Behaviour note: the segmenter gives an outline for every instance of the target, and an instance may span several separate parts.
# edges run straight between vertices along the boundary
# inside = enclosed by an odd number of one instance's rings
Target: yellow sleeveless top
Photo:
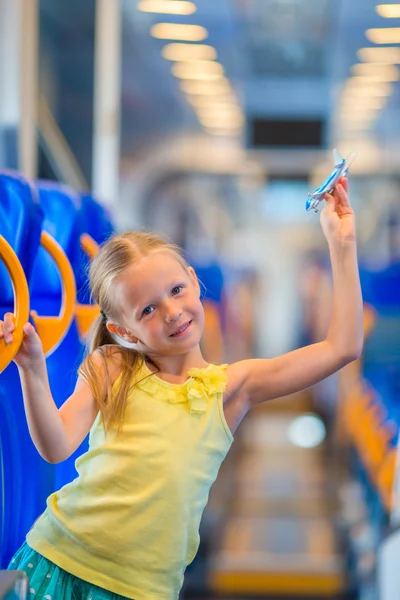
[[[199,543],[199,526],[211,486],[233,440],[223,412],[223,393],[227,382],[226,366],[211,365],[203,369],[193,368],[188,371],[189,379],[183,384],[173,384],[160,379],[143,364],[135,375],[135,385],[129,393],[123,426],[119,435],[111,431],[106,438],[99,413],[90,431],[89,450],[76,460],[77,478],[47,498],[47,508],[35,523],[26,538],[29,546],[71,574],[115,593],[137,600],[177,600],[183,581],[184,570],[196,555]],[[119,377],[112,388],[119,385]]]

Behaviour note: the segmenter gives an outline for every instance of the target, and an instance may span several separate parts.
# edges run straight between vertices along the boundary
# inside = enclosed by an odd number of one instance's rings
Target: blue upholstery
[[[360,268],[360,276],[364,301],[371,304],[378,310],[386,310],[390,308],[400,310],[400,263],[394,263],[379,271],[375,271],[365,268]]]
[[[380,272],[365,268],[360,268],[360,275],[364,301],[372,305],[377,312],[377,321],[374,329],[366,341],[364,351],[363,375],[378,392],[379,400],[385,409],[386,417],[395,423],[400,424],[400,347],[399,343],[400,335],[400,263],[393,263]],[[392,441],[393,445],[397,443],[398,432],[396,436]]]
[[[114,232],[114,228],[111,217],[108,211],[89,194],[83,194],[81,197],[81,222],[82,232],[87,233],[100,245]],[[87,280],[87,273],[89,265],[89,259],[82,253],[80,265],[81,269],[79,280],[82,284],[77,286],[78,301],[83,304],[87,304],[91,302],[89,288]]]
[[[81,264],[80,236],[82,231],[81,224],[81,199],[71,188],[58,183],[38,181],[37,185],[41,204],[45,215],[43,227],[59,244],[66,254],[72,267],[76,279],[77,287],[83,285]],[[52,395],[59,408],[72,393],[75,386],[77,369],[82,359],[84,352],[84,347],[80,340],[75,321],[73,321],[66,335],[60,344],[47,359],[47,367]],[[41,247],[39,251],[32,278],[31,299],[31,308],[35,310],[42,315],[55,315],[59,313],[61,305],[61,284],[58,272],[51,257]],[[74,464],[76,458],[84,450],[81,448],[66,461],[55,466],[55,486],[56,490],[69,482],[77,476]],[[83,449],[88,445],[84,442]]]
[[[13,362],[0,376],[0,477],[4,482],[3,495],[0,494],[1,509],[0,520],[0,567],[6,566],[13,553],[22,542],[26,533],[39,513],[44,509],[46,498],[53,488],[53,478],[54,468],[43,460],[39,455],[31,440],[26,421],[19,375],[16,367]],[[0,176],[0,233],[9,243],[19,257],[29,284],[31,278],[34,260],[38,252],[43,216],[36,189],[18,173],[2,172]],[[0,318],[6,312],[14,310],[12,287],[4,266],[0,262]]]

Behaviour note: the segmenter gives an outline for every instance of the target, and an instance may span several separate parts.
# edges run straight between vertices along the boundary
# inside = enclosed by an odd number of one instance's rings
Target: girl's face
[[[171,253],[164,251],[158,251],[144,257],[138,262],[127,268],[117,279],[115,291],[115,299],[121,308],[121,325],[115,325],[115,333],[124,340],[138,344],[140,350],[149,355],[168,355],[185,353],[199,345],[204,325],[204,313],[200,297],[200,290],[197,278],[192,268],[185,269]]]

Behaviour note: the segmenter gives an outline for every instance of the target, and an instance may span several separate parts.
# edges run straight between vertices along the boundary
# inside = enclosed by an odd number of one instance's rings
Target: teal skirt
[[[25,572],[29,580],[30,600],[127,600],[126,598],[117,594],[98,587],[70,574],[53,563],[32,549],[25,542],[15,554],[8,567],[9,570],[21,570]]]

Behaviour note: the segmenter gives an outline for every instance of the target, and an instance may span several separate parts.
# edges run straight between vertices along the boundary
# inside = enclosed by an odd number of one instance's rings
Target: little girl
[[[332,195],[327,195],[320,221],[330,249],[334,285],[332,314],[327,339],[273,359],[253,359],[222,366],[209,365],[199,349],[204,319],[198,279],[175,245],[148,233],[135,232],[114,236],[105,243],[89,269],[92,295],[102,309],[91,338],[90,353],[79,369],[76,390],[58,411],[52,399],[41,342],[32,325],[25,324],[23,344],[15,357],[21,379],[26,413],[32,439],[43,459],[55,464],[69,458],[90,430],[90,449],[75,462],[79,477],[48,497],[46,510],[36,521],[8,568],[25,570],[29,578],[31,598],[88,600],[93,599],[177,600],[186,567],[195,557],[199,543],[199,527],[210,489],[233,440],[233,434],[251,406],[307,388],[359,357],[363,342],[362,301],[358,274],[354,214],[349,204],[347,179],[342,178]],[[13,315],[8,313],[0,324],[0,335],[10,344],[14,328]],[[131,349],[116,342],[114,335],[135,347]]]

